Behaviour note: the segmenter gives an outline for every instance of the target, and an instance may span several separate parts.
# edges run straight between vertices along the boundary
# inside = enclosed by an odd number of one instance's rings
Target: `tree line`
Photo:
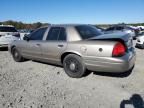
[[[30,23],[31,24],[16,21],[8,20],[9,21],[0,22],[0,25],[3,25],[1,24],[6,25],[12,25],[16,27],[18,29],[36,29],[43,26],[48,25],[50,24],[48,23],[40,23],[42,22]],[[95,26],[98,26],[106,28],[113,25],[114,24],[98,24]],[[131,24],[127,24],[127,25],[140,26],[144,26],[144,23],[135,23]],[[124,23],[119,23],[122,24],[126,24]]]
[[[8,20],[9,21],[0,22],[0,25],[12,25],[16,27],[18,29],[36,29],[43,26],[50,24],[48,23],[40,23],[42,22],[30,23],[30,24],[16,21]]]

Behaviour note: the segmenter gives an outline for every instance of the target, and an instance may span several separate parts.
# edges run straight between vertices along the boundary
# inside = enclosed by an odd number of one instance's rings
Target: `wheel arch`
[[[13,45],[10,47],[10,51],[12,54],[12,49],[16,47],[17,46]]]
[[[66,56],[70,54],[74,54],[79,56],[82,57],[82,55],[80,53],[76,52],[72,51],[74,52],[68,51],[70,52],[64,52],[61,56],[61,62],[63,65],[63,61]]]

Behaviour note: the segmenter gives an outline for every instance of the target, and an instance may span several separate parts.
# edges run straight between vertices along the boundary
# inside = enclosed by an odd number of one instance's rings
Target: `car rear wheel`
[[[67,55],[64,59],[63,63],[64,69],[67,75],[73,78],[80,78],[85,74],[86,70],[84,63],[81,57],[77,55],[73,54],[68,54],[70,55]]]
[[[15,46],[12,50],[12,54],[13,58],[16,62],[20,62],[24,61],[24,59],[16,48]]]

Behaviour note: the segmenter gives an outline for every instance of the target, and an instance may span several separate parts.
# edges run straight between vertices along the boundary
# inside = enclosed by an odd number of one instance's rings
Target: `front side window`
[[[47,27],[43,28],[41,28],[37,30],[30,35],[30,40],[42,40],[45,32],[47,29]]]
[[[78,32],[82,38],[83,39],[87,39],[103,34],[101,32],[96,29],[97,28],[89,25],[80,25],[82,26],[77,26],[75,27]]]

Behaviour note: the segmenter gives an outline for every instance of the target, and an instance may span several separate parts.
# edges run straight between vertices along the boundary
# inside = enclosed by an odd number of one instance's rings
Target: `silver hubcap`
[[[16,51],[15,53],[15,57],[18,57],[18,53]]]
[[[70,65],[70,69],[73,70],[75,70],[75,66],[76,68],[75,63],[71,63]]]

